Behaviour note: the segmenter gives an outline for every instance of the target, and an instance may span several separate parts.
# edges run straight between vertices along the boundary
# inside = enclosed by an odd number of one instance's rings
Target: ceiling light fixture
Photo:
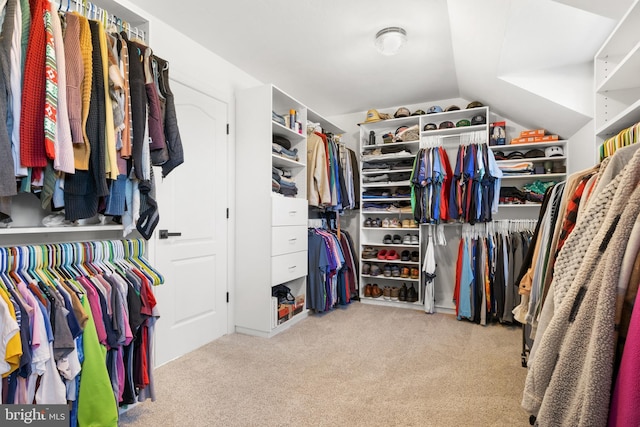
[[[406,42],[407,40],[407,34],[405,30],[399,27],[388,27],[381,30],[376,34],[375,41],[375,46],[381,54],[388,56],[395,55]]]

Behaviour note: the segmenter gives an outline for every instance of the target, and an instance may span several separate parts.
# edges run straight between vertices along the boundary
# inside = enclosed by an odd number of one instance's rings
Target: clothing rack
[[[604,158],[609,157],[614,154],[617,149],[634,144],[638,141],[638,135],[640,132],[640,121],[634,125],[621,131],[616,135],[604,141],[599,148],[600,160],[602,161]]]
[[[131,25],[117,16],[98,6],[93,3],[82,0],[58,0],[58,12],[76,12],[87,18],[92,20],[101,21],[107,30],[111,28],[118,32],[126,31],[128,38],[136,38],[146,42],[147,35],[145,31]]]

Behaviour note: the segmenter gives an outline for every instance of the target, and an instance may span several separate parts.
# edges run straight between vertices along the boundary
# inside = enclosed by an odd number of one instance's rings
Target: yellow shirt
[[[19,327],[16,322],[14,327],[10,328],[9,331],[2,331],[3,335],[8,332],[7,336],[3,336],[2,339],[5,340],[10,337],[6,343],[5,360],[9,366],[9,370],[1,374],[3,378],[8,376],[19,367],[20,359],[22,355],[22,347],[21,338],[19,332]],[[0,296],[4,301],[8,308],[10,316],[15,320],[16,318],[15,310],[6,291],[2,288],[0,288]]]

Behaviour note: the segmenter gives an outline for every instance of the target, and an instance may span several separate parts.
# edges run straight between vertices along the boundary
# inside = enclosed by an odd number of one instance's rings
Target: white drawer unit
[[[272,257],[272,267],[271,274],[272,278],[271,283],[272,286],[293,280],[300,277],[306,276],[307,272],[307,266],[308,262],[307,255],[307,250],[298,252],[282,255]]]
[[[302,225],[306,226],[308,215],[308,203],[306,199],[279,197],[272,197],[272,225],[275,226]]]
[[[275,256],[307,250],[307,241],[308,229],[304,226],[281,226],[277,227],[272,227],[272,255]]]

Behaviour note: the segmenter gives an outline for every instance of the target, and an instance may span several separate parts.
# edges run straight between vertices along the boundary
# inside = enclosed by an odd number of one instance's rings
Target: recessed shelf
[[[304,168],[305,165],[298,161],[296,161],[280,156],[276,154],[272,153],[272,162],[273,166],[287,168]]]
[[[530,174],[504,176],[500,179],[504,180],[531,179],[537,180],[540,179],[546,179],[565,178],[567,174],[563,173],[553,173],[549,174]]]
[[[0,228],[0,235],[31,234],[62,233],[85,232],[103,232],[122,231],[124,226],[117,224],[110,224],[108,225],[81,225],[61,227],[16,227]]]

